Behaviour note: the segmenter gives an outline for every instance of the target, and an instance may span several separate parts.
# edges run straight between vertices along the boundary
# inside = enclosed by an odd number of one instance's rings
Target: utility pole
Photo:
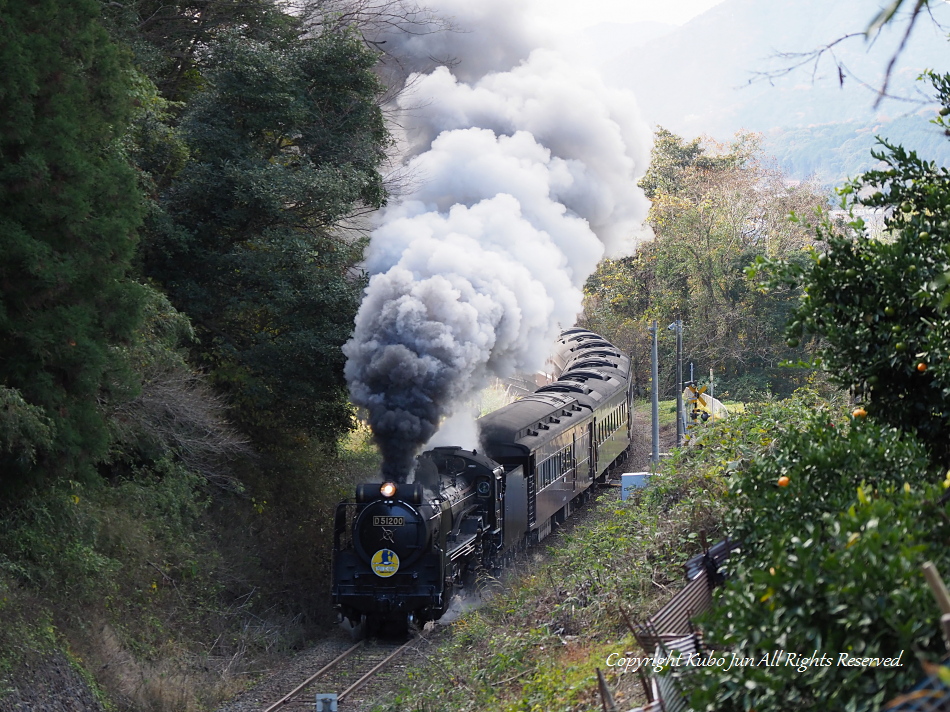
[[[682,321],[677,319],[676,339],[677,361],[677,400],[678,430],[677,443],[678,447],[682,447],[685,433],[684,430],[685,414],[683,406],[683,355],[682,332]]]
[[[676,320],[668,326],[668,330],[675,330],[676,338],[676,411],[677,437],[677,448],[683,445],[684,430],[682,393],[683,389],[682,335],[682,320]]]
[[[655,469],[659,461],[659,438],[658,405],[659,401],[658,372],[658,331],[656,319],[654,320],[649,330],[652,337],[651,370],[651,403],[652,425],[652,461]]]

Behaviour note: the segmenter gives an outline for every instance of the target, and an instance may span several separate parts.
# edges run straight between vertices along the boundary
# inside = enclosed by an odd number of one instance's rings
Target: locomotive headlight
[[[383,497],[388,498],[392,498],[396,494],[397,488],[395,483],[391,482],[384,482],[380,488],[380,493]]]

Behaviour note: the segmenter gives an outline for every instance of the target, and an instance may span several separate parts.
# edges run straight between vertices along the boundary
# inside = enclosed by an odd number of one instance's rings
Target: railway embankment
[[[647,488],[625,503],[608,490],[574,527],[541,544],[517,570],[519,575],[485,605],[468,613],[429,641],[432,651],[408,673],[404,686],[377,702],[382,711],[552,710],[602,709],[601,688],[608,690],[620,712],[645,704],[640,677],[618,660],[654,654],[640,649],[623,616],[644,622],[687,584],[681,566],[698,551],[701,530],[712,544],[726,532],[743,543],[725,562],[727,581],[715,592],[711,611],[694,621],[710,665],[666,664],[664,674],[673,678],[688,709],[798,711],[838,709],[875,710],[916,683],[923,673],[918,657],[935,664],[945,654],[938,609],[919,569],[930,558],[946,576],[950,569],[945,543],[950,535],[950,478],[931,467],[926,450],[910,435],[868,420],[839,394],[811,390],[786,400],[750,405],[743,414],[701,431],[692,447],[671,453]]]
[[[601,489],[594,501],[529,553],[483,605],[469,611],[428,637],[426,655],[411,663],[404,684],[376,698],[375,709],[391,712],[402,711],[537,709],[584,710],[601,707],[596,670],[600,669],[619,709],[627,710],[645,701],[638,676],[622,674],[613,663],[637,645],[623,621],[621,610],[636,618],[645,618],[683,585],[682,563],[701,549],[698,532],[705,530],[711,538],[717,536],[725,485],[721,472],[710,471],[711,450],[678,451],[664,463],[649,487],[622,503],[618,486]],[[641,429],[647,434],[637,438],[627,467],[636,468],[649,462],[649,429]]]
[[[62,482],[30,496],[0,526],[0,711],[96,709],[95,699],[111,712],[195,712],[213,709],[257,682],[283,671],[332,628],[336,619],[329,602],[329,539],[324,530],[338,500],[378,469],[378,457],[363,430],[337,456],[304,451],[300,455],[327,476],[300,481],[289,476],[255,484],[252,469],[260,469],[259,462],[250,462],[243,488],[222,489],[170,463],[158,473],[132,471],[107,483]]]
[[[104,707],[98,690],[90,681],[64,653],[58,651],[45,654],[34,654],[20,661],[13,676],[8,678],[6,693],[0,705],[0,709],[21,711],[40,710],[44,712],[104,712]]]

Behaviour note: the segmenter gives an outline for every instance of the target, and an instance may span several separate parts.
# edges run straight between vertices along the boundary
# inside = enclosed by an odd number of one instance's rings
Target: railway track
[[[361,641],[345,651],[304,680],[278,700],[264,707],[263,712],[295,712],[304,710],[321,712],[358,710],[360,700],[358,693],[405,651],[417,639],[413,638],[402,644],[383,641]],[[334,694],[337,706],[333,707],[330,699]],[[317,703],[318,693],[325,699]]]

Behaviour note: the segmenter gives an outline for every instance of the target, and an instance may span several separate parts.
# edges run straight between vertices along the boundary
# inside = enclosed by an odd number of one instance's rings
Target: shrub
[[[939,486],[927,483],[931,477],[925,447],[911,436],[889,427],[858,421],[849,427],[833,427],[826,413],[813,414],[803,430],[785,429],[764,454],[733,474],[726,520],[730,534],[743,542],[742,551],[730,561],[731,577],[704,621],[707,646],[756,660],[783,650],[791,653],[827,655],[832,664],[802,671],[782,660],[779,667],[682,668],[684,683],[692,692],[693,709],[726,712],[730,710],[872,710],[915,680],[918,672],[912,662],[915,651],[942,652],[937,609],[919,571],[921,564],[929,558],[950,572],[950,555],[946,548],[950,524]],[[844,652],[857,657],[895,658],[903,650],[902,667],[839,667],[838,656]],[[790,479],[786,488],[776,484],[782,474]]]
[[[852,389],[865,405],[870,416],[897,427],[916,432],[936,460],[950,465],[950,408],[946,407],[950,390],[950,322],[947,318],[950,277],[950,170],[882,139],[883,150],[871,154],[885,166],[868,172],[839,189],[843,208],[865,206],[884,216],[885,237],[873,233],[859,216],[841,228],[826,220],[817,227],[817,237],[826,244],[822,251],[814,250],[805,262],[772,262],[768,268],[771,286],[802,286],[803,295],[787,327],[787,336],[796,344],[802,337],[816,337],[812,344],[821,364],[835,384]],[[933,122],[947,130],[950,111],[950,76],[927,73],[944,108]]]

